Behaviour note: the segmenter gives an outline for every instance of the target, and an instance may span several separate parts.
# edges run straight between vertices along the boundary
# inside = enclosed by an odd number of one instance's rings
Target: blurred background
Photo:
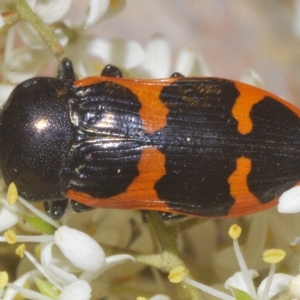
[[[154,33],[162,33],[169,42],[173,53],[173,61],[182,47],[190,45],[204,58],[213,76],[222,77],[238,80],[247,67],[254,69],[262,78],[266,89],[287,99],[291,102],[300,106],[300,80],[300,0],[245,0],[241,1],[237,0],[151,0],[128,0],[125,9],[115,17],[103,21],[95,27],[92,31],[103,37],[112,38],[125,38],[138,40],[143,46]]]

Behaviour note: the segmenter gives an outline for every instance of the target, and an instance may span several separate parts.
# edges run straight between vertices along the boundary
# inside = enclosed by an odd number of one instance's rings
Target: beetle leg
[[[44,202],[44,207],[47,214],[49,216],[53,219],[55,220],[59,220],[64,214],[67,208],[68,202],[67,198],[63,200],[58,200],[48,201]]]
[[[71,206],[74,211],[79,213],[82,212],[88,211],[94,209],[93,207],[87,206],[79,202],[72,200],[71,201]]]
[[[69,58],[64,58],[60,63],[58,70],[57,78],[62,79],[74,81],[76,80],[76,78],[71,60],[67,59]]]
[[[112,77],[118,78],[122,78],[123,76],[122,72],[121,71],[118,67],[117,67],[113,65],[109,64],[105,66],[101,73],[101,76]]]
[[[185,77],[185,76],[178,72],[174,72],[170,77],[171,78],[176,78]]]

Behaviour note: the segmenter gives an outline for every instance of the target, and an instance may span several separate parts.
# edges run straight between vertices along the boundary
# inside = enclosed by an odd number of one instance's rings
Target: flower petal
[[[79,278],[89,282],[90,282],[101,275],[104,272],[110,268],[117,265],[122,263],[128,260],[130,260],[134,261],[134,258],[130,255],[125,254],[122,254],[118,255],[114,255],[106,258],[105,260],[105,264],[100,269],[95,272],[87,271],[89,272],[84,272]]]
[[[283,193],[279,199],[278,210],[281,213],[296,213],[300,212],[300,186],[296,186]]]
[[[12,83],[19,83],[29,78],[34,77],[37,73],[51,56],[50,51],[42,51],[30,49],[26,47],[22,47],[17,49],[13,51],[4,65],[3,75],[4,75],[6,79]]]
[[[253,70],[252,69],[248,69],[244,71],[240,79],[242,82],[261,88],[265,87],[264,86],[262,78]]]
[[[68,267],[67,263],[64,264],[60,262],[60,261],[53,257],[52,252],[52,246],[54,246],[54,242],[46,245],[45,244],[41,252],[41,263],[44,268],[51,278],[52,278],[61,285],[68,285],[76,281],[77,277],[73,274],[64,270],[64,269],[68,269]],[[60,266],[59,268],[57,265],[58,263]],[[70,270],[73,271],[75,270]]]
[[[274,274],[273,278],[269,292],[268,297],[267,295],[267,300],[272,299],[275,295],[284,290],[287,290],[289,287],[289,283],[293,278],[294,277],[286,274],[276,273],[278,274]],[[259,286],[257,291],[258,299],[261,299],[263,295],[267,281],[268,277],[264,279]]]
[[[60,249],[67,259],[71,261],[74,265],[83,270],[90,271],[94,271],[100,269],[104,263],[105,259],[104,253],[101,247],[96,241],[86,234],[80,231],[70,228],[66,226],[62,226],[55,232],[54,236],[56,244]]]
[[[241,290],[247,293],[248,294],[250,294],[250,292],[246,283],[243,275],[242,272],[236,272],[234,275],[227,279],[227,280],[224,285],[226,289],[230,289],[230,287],[233,287]],[[252,279],[258,276],[259,275],[257,271],[252,269],[249,269],[248,271]]]
[[[45,23],[50,24],[63,20],[63,18],[67,13],[69,11],[72,0],[63,0],[65,1],[57,0],[38,0],[35,5],[35,9],[34,9],[37,14]]]
[[[90,286],[87,282],[82,280],[79,280],[75,282],[64,288],[62,292],[58,298],[60,300],[89,300],[91,296],[91,292],[92,290]]]
[[[110,4],[108,9],[104,16],[103,15],[102,20],[113,17],[115,15],[121,11],[125,6],[126,2],[125,0],[110,0]]]
[[[164,37],[158,34],[151,37],[151,38],[146,45],[146,55],[145,60],[142,66],[146,73],[144,77],[155,78],[162,78],[169,77],[171,72],[171,51],[169,45]]]
[[[89,9],[86,20],[84,28],[87,29],[94,26],[103,16],[107,11],[109,7],[110,3],[110,0],[90,0],[89,3]]]
[[[24,21],[21,21],[15,25],[23,42],[28,48],[35,49],[37,50],[44,49],[46,45],[42,38],[38,35],[35,29],[29,23]]]
[[[192,47],[189,46],[182,49],[179,54],[175,68],[175,71],[181,73],[186,76],[211,76],[211,74],[203,58],[197,53],[195,51]]]
[[[33,276],[36,276],[38,272],[39,271],[35,270],[33,271],[27,272],[17,278],[18,279],[14,281],[13,284],[18,286],[23,287],[28,280]],[[13,289],[7,288],[5,291],[4,295],[0,298],[3,300],[8,300],[15,299],[15,298],[18,293],[19,292]]]
[[[145,56],[144,51],[140,44],[134,41],[126,40],[114,39],[110,40],[106,40],[98,38],[93,38],[87,46],[87,51],[94,56],[102,59],[105,64],[111,63],[119,67],[123,67],[129,69],[137,66],[143,61]]]
[[[0,210],[0,221],[1,219],[0,226],[0,231],[4,231],[10,228],[16,224],[17,224],[19,220],[19,216],[14,212],[8,208],[4,206],[2,206]]]

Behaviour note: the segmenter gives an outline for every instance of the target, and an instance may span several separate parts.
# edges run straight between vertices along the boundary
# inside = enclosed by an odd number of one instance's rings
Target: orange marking
[[[238,122],[238,131],[242,134],[246,134],[251,132],[253,128],[253,123],[250,117],[250,113],[253,105],[261,101],[266,97],[270,97],[286,106],[287,107],[300,117],[300,110],[288,102],[277,96],[273,94],[256,87],[246,84],[239,82],[235,82],[235,86],[236,86],[240,93],[239,97],[237,98],[235,103],[232,109],[232,113],[234,117]]]
[[[262,90],[249,85],[247,85],[236,82],[235,84],[240,93],[239,97],[237,98],[235,103],[232,109],[232,113],[234,117],[238,122],[238,131],[243,134],[246,134],[251,132],[253,128],[253,124],[250,116],[250,112],[254,104],[255,104],[262,100],[266,95],[265,91]]]
[[[237,159],[237,165],[236,170],[232,173],[228,179],[228,182],[230,186],[230,192],[231,196],[235,199],[235,203],[229,212],[228,217],[234,217],[241,216],[264,210],[271,207],[276,205],[278,203],[278,199],[275,199],[267,203],[263,204],[249,191],[247,183],[247,177],[251,170],[251,160],[243,156]]]
[[[165,164],[165,156],[158,150],[152,147],[150,147],[143,150],[138,166],[139,174],[132,182],[125,192],[109,198],[94,198],[85,193],[68,190],[66,194],[68,198],[70,198],[86,205],[93,207],[113,208],[132,209],[155,210],[164,211],[168,211],[167,204],[163,201],[159,200],[158,196],[154,188],[155,183],[166,173]]]
[[[90,85],[101,82],[105,81],[109,81],[123,86],[129,89],[137,96],[139,101],[141,104],[141,108],[139,112],[143,123],[143,129],[148,133],[152,133],[163,128],[167,122],[167,117],[169,110],[159,98],[162,88],[172,83],[179,79],[156,79],[152,80],[134,79],[129,79],[106,77],[92,77],[74,82],[74,85],[78,87]]]

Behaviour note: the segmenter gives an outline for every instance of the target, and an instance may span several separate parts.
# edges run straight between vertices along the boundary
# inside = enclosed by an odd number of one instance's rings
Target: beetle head
[[[69,117],[66,95],[71,82],[59,79],[51,78],[32,78],[18,85],[13,91],[1,112],[0,139],[0,167],[2,175],[6,184],[15,183],[21,196],[28,200],[53,200],[62,199],[60,184],[60,171],[63,166],[65,158],[70,148],[73,135],[72,129]]]

